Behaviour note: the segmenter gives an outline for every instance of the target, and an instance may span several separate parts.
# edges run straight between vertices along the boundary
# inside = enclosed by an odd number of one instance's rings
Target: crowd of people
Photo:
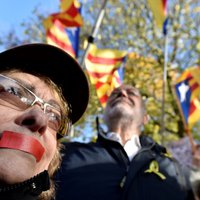
[[[98,137],[96,142],[83,143],[79,142],[66,142],[61,144],[60,139],[68,134],[72,125],[78,121],[86,110],[89,98],[89,88],[87,78],[81,67],[73,58],[64,51],[56,47],[46,44],[36,43],[19,46],[0,52],[0,113],[1,119],[0,138],[0,199],[4,200],[53,200],[77,200],[81,199],[88,200],[184,200],[194,200],[195,196],[189,176],[177,160],[169,155],[167,149],[142,133],[143,127],[148,121],[148,115],[140,91],[132,85],[122,85],[112,91],[107,102],[103,117],[108,130],[104,131],[97,118],[97,129]]]

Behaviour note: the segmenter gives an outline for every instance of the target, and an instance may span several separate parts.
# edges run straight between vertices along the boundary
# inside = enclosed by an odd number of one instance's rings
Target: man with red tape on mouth
[[[54,191],[53,175],[59,166],[61,157],[59,151],[61,146],[58,139],[66,135],[69,130],[71,125],[78,121],[84,112],[87,106],[89,95],[89,91],[87,79],[83,71],[77,62],[64,51],[51,45],[35,43],[15,47],[0,53],[0,149],[0,199],[5,200],[18,200],[53,199]]]

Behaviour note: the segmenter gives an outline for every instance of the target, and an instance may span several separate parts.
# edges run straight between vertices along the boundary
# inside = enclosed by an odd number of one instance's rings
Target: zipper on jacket
[[[151,150],[155,145],[155,143],[153,143],[150,147],[146,148],[148,147],[145,148],[145,147],[139,150],[137,154],[135,155],[131,161],[129,161],[129,165],[127,167],[126,172],[122,179],[120,183],[120,187],[123,188],[125,184],[127,177],[128,172],[130,167],[130,163],[134,160],[135,157],[144,152],[147,151]]]
[[[124,185],[127,177],[127,175],[125,175],[122,179],[120,183],[120,187],[123,188]]]
[[[120,187],[123,188],[125,184],[127,176],[130,166],[130,163],[127,167],[126,172],[122,179],[120,183]]]

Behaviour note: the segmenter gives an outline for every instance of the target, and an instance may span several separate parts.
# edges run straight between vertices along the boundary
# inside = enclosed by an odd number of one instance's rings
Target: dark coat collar
[[[49,176],[47,171],[45,169],[45,171],[37,175],[30,179],[20,183],[12,185],[6,186],[1,186],[0,189],[0,199],[5,200],[34,200],[38,199],[38,196],[44,191],[48,190],[50,187]]]
[[[141,147],[144,148],[152,149],[158,153],[165,153],[167,152],[165,147],[160,145],[154,141],[151,137],[144,135],[140,135],[142,136],[139,136]],[[113,145],[118,145],[118,142],[116,142],[106,138],[106,132],[104,132],[102,128],[98,128],[97,131],[98,129],[98,135],[97,142],[102,142],[106,144],[107,143],[113,143]]]

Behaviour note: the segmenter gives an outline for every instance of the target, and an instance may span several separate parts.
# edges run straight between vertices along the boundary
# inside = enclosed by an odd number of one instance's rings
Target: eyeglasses
[[[63,136],[67,134],[70,126],[70,123],[68,118],[62,114],[61,108],[57,105],[52,105],[46,102],[40,98],[29,89],[17,81],[4,75],[0,74],[0,99],[3,100],[5,106],[10,107],[16,110],[24,110],[36,104],[40,105],[41,108],[48,118],[48,127],[56,131],[59,135]]]

